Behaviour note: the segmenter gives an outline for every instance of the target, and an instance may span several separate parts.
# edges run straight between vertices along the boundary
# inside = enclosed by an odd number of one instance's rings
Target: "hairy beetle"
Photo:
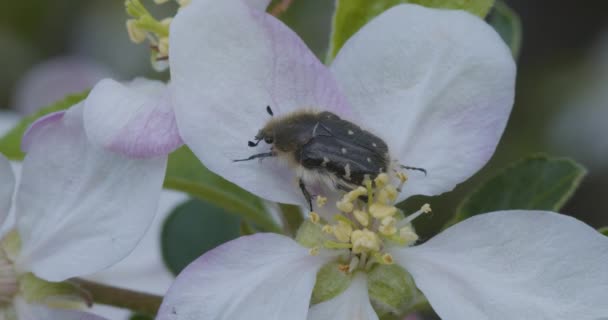
[[[388,146],[382,139],[351,122],[342,119],[335,114],[328,111],[320,111],[302,110],[280,117],[274,117],[255,135],[255,141],[248,141],[249,147],[255,147],[262,141],[272,145],[270,152],[255,154],[247,158],[235,160],[235,162],[270,157],[279,157],[285,159],[296,171],[300,188],[306,199],[312,212],[312,197],[307,188],[307,184],[321,181],[331,187],[345,191],[349,191],[363,184],[365,177],[373,179],[379,174],[390,169],[391,161]],[[401,166],[403,168],[423,171],[426,175],[426,170],[420,168]],[[272,109],[268,105],[266,111],[273,116]]]

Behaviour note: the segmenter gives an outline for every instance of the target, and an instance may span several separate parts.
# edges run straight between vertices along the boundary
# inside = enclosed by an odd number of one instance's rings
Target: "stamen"
[[[376,188],[381,188],[389,183],[389,176],[385,173],[381,173],[376,177],[374,181],[376,186]]]
[[[317,256],[319,253],[319,247],[314,247],[309,249],[309,254],[312,256]]]
[[[386,205],[378,203],[374,203],[369,207],[369,211],[370,213],[374,218],[381,219],[385,217],[392,216],[397,213],[397,208],[391,205]]]
[[[356,230],[351,233],[351,241],[352,245],[353,253],[357,254],[366,252],[371,251],[376,251],[380,250],[380,240],[375,232],[372,232],[366,228],[362,230]]]
[[[338,201],[336,205],[339,210],[345,213],[349,213],[353,211],[354,207],[353,203],[352,202]]]
[[[320,220],[320,216],[315,212],[310,212],[309,217],[310,221],[315,224],[318,224]]]
[[[408,224],[412,221],[417,218],[424,213],[430,213],[431,209],[429,204],[424,204],[421,208],[421,209],[416,212],[415,213],[410,215],[404,219],[399,222],[397,226],[400,228]]]
[[[391,235],[396,233],[397,231],[396,224],[396,220],[393,216],[389,216],[384,218],[381,220],[381,225],[379,226],[379,230],[382,234],[387,235]]]
[[[362,226],[367,227],[369,224],[369,216],[365,211],[359,210],[354,210],[353,213],[353,215],[355,218]]]
[[[383,260],[384,264],[393,264],[394,262],[394,260],[391,254],[385,253],[382,257],[382,262]]]
[[[327,198],[322,196],[316,196],[316,202],[318,207],[320,208],[324,207],[327,202]]]
[[[348,273],[350,272],[349,270],[350,266],[345,264],[341,264],[339,265],[338,266],[338,270],[344,273]]]
[[[348,242],[350,241],[352,229],[351,225],[346,223],[342,221],[338,221],[338,223],[333,229],[333,233],[337,240],[341,242]]]
[[[416,242],[419,238],[418,236],[413,229],[411,225],[406,225],[408,226],[402,227],[399,231],[399,237],[403,244],[404,245],[410,245]]]

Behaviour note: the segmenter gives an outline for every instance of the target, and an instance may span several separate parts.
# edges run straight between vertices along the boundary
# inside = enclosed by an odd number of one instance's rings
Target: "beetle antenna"
[[[418,171],[423,172],[426,177],[427,174],[427,170],[423,168],[414,167],[408,166],[400,165],[401,168],[408,170],[414,170]]]
[[[270,106],[268,105],[266,108],[267,113],[271,116],[274,116],[274,114]]]
[[[254,141],[256,142],[250,141],[248,141],[248,146],[250,147],[254,147],[258,145],[260,143],[261,139],[259,140]]]

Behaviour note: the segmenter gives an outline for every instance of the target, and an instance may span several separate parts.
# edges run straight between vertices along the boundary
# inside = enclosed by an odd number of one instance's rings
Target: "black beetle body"
[[[296,171],[302,191],[312,211],[311,196],[306,188],[306,184],[320,181],[334,188],[349,191],[361,185],[366,177],[373,179],[379,174],[388,171],[391,162],[388,147],[382,139],[351,122],[342,119],[333,113],[326,111],[299,111],[285,116],[271,119],[255,136],[256,142],[249,142],[249,146],[255,146],[262,140],[272,145],[271,152],[254,155],[248,158],[234,161],[243,161],[267,157],[278,157],[286,159]],[[272,110],[267,108],[268,113],[272,115]]]

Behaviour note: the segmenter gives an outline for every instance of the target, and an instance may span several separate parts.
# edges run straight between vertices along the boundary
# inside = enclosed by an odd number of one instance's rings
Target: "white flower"
[[[3,282],[12,286],[0,286],[0,294],[4,303],[0,308],[10,320],[10,312],[16,312],[19,319],[99,319],[99,317],[74,310],[48,308],[51,305],[62,304],[62,297],[44,296],[33,299],[31,289],[25,281],[36,281],[60,282],[70,278],[88,275],[112,266],[130,253],[148,228],[154,217],[166,166],[166,157],[136,159],[110,152],[90,143],[85,133],[83,122],[83,103],[63,112],[52,113],[36,121],[23,136],[22,148],[27,154],[23,162],[20,181],[16,189],[14,208],[16,220],[15,232],[8,233],[2,242],[2,256],[0,260]],[[14,183],[13,175],[6,159],[1,156],[0,177],[0,203],[1,223],[7,224],[5,220],[11,206]]]
[[[268,152],[269,148],[263,141],[257,148],[248,148],[247,144],[270,118],[264,109],[270,104],[276,118],[305,108],[330,111],[374,133],[387,143],[393,159],[404,165],[426,168],[428,175],[412,171],[408,186],[400,196],[399,201],[415,194],[435,195],[448,191],[480,169],[493,153],[505,126],[514,98],[515,65],[509,50],[493,29],[480,19],[462,11],[434,10],[412,5],[396,6],[369,23],[345,44],[330,67],[325,67],[310,51],[296,34],[275,18],[263,12],[268,1],[215,1],[199,0],[180,10],[171,24],[170,45],[171,94],[178,128],[183,139],[207,168],[258,196],[281,203],[301,204],[305,201],[298,187],[294,187],[294,172],[284,163],[270,159],[232,163],[255,153]]]
[[[170,45],[171,89],[178,127],[184,140],[207,167],[249,191],[273,201],[304,204],[289,167],[271,159],[234,164],[232,160],[269,149],[261,144],[253,152],[245,145],[269,119],[263,108],[270,104],[277,117],[305,108],[330,111],[375,133],[387,143],[392,157],[405,165],[422,167],[428,170],[428,177],[414,171],[403,191],[397,196],[395,187],[376,185],[374,207],[348,194],[336,205],[341,212],[336,225],[324,225],[319,247],[307,248],[286,237],[273,234],[258,234],[233,240],[203,255],[182,272],[166,296],[157,319],[161,320],[196,319],[314,319],[378,319],[368,293],[369,271],[376,265],[396,263],[406,269],[442,319],[595,319],[608,315],[608,271],[608,239],[575,219],[549,212],[511,211],[488,213],[461,222],[420,246],[410,246],[418,238],[408,223],[427,208],[403,220],[391,205],[413,194],[435,195],[450,190],[478,170],[492,155],[509,115],[514,95],[515,66],[508,49],[489,25],[466,12],[428,9],[413,5],[401,5],[384,12],[353,36],[344,46],[329,69],[322,65],[291,30],[263,11],[270,1],[198,1],[181,10],[171,24]],[[310,306],[319,268],[337,260],[340,264],[338,270],[352,277],[349,287],[335,297]],[[315,213],[310,219],[318,223],[320,218]]]

